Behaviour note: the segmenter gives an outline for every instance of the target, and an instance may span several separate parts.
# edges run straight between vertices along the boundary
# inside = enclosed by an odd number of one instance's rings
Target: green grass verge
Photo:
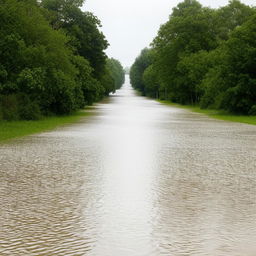
[[[158,102],[176,107],[182,108],[190,110],[194,112],[201,113],[213,118],[221,120],[236,122],[244,123],[249,124],[256,125],[256,116],[250,116],[238,115],[230,114],[224,111],[208,109],[200,109],[200,107],[199,106],[183,105],[170,102],[171,101],[158,100]]]
[[[84,116],[88,116],[90,114],[87,112],[79,111],[71,115],[47,117],[40,120],[34,121],[0,121],[0,142],[6,141],[15,138],[21,137],[32,134],[44,131],[53,129],[59,126],[75,122],[79,120]]]

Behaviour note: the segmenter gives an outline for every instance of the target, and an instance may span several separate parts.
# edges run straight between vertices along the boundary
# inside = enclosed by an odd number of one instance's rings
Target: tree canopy
[[[99,31],[100,21],[92,13],[84,12],[79,8],[84,1],[78,0],[43,0],[39,3],[34,0],[1,0],[0,13],[0,119],[38,119],[41,115],[58,114],[66,114],[92,103],[120,87],[124,77],[122,65],[116,60],[109,60],[104,52],[108,45],[104,35]],[[118,65],[110,66],[109,62],[118,62]]]
[[[231,112],[247,114],[255,114],[256,94],[255,74],[256,46],[255,33],[256,25],[255,18],[256,12],[255,8],[247,6],[236,0],[230,1],[228,5],[217,9],[204,8],[197,0],[185,0],[175,7],[168,21],[160,27],[157,35],[151,44],[151,48],[143,51],[133,64],[130,74],[133,87],[141,91],[143,94],[184,104],[200,104],[202,107],[224,109]],[[151,56],[149,61],[146,56]]]

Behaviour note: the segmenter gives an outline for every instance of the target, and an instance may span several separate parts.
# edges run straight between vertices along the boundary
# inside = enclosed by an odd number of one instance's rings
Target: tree
[[[228,5],[223,7],[222,7],[216,11],[215,22],[217,26],[217,33],[220,40],[228,40],[230,34],[236,27],[240,26],[245,22],[255,13],[254,9],[242,3],[238,0],[230,0]]]
[[[59,0],[42,0],[42,6],[49,10],[48,16],[51,20],[52,28],[59,29],[63,29],[71,39],[69,43],[74,49],[77,54],[83,57],[89,61],[93,69],[93,74],[95,78],[100,79],[100,76],[105,72],[106,56],[104,50],[108,47],[108,43],[102,33],[98,28],[102,25],[96,16],[89,12],[83,12],[79,7],[82,3],[81,1]]]
[[[159,86],[158,77],[155,69],[153,65],[154,64],[150,64],[145,70],[143,74],[143,82],[145,86],[145,95],[146,95],[153,98],[159,98]]]
[[[150,51],[150,55],[143,53],[136,59],[131,69],[131,81],[134,88],[142,91],[144,95],[169,100],[184,104],[199,104],[203,108],[211,108],[222,109],[232,112],[246,114],[256,114],[256,90],[255,71],[256,49],[255,51],[256,33],[255,29],[256,19],[256,10],[241,3],[237,0],[230,1],[228,5],[215,10],[202,7],[200,3],[195,0],[185,0],[175,7],[167,23],[161,26],[157,36],[153,41]]]
[[[229,39],[225,44],[222,50],[222,53],[224,57],[222,63],[224,63],[225,68],[221,70],[219,65],[217,65],[208,77],[208,88],[206,94],[212,96],[215,101],[219,103],[218,107],[232,112],[246,114],[256,114],[256,76],[255,72],[256,58],[256,14],[241,26],[236,28],[231,34]],[[220,80],[222,85],[217,91],[216,88],[217,84]],[[218,92],[213,95],[211,93],[214,89]]]
[[[18,101],[26,98],[24,104],[21,102],[16,104],[22,105],[27,104],[30,109],[29,103],[38,105],[42,113],[54,112],[59,113],[67,113],[71,111],[75,108],[73,91],[75,83],[76,70],[71,61],[72,52],[66,45],[68,40],[62,32],[53,30],[43,16],[40,9],[37,4],[30,1],[24,1],[6,0],[0,7],[0,19],[1,24],[0,33],[0,55],[2,70],[2,76],[0,93],[4,95],[15,94]],[[19,97],[18,94],[24,94],[28,97]],[[64,99],[69,102],[64,106]]]
[[[120,89],[123,84],[125,80],[125,72],[120,62],[117,60],[113,58],[109,59],[107,59],[107,67],[114,82],[114,85],[113,92],[118,89]]]
[[[83,2],[79,0],[44,0],[40,4],[35,0],[3,0],[0,6],[0,61],[0,116],[4,119],[38,119],[41,115],[56,114],[66,114],[93,103],[109,93],[114,87],[111,75],[106,65],[106,56],[104,52],[107,43],[103,35],[98,29],[100,23],[98,19],[90,13],[84,13],[79,8]]]
[[[203,50],[208,51],[217,47],[216,33],[215,32],[216,28],[214,24],[214,11],[208,8],[203,8],[200,3],[194,0],[186,0],[173,9],[173,12],[168,22],[161,26],[157,36],[153,42],[153,48],[156,54],[155,61],[155,66],[159,75],[159,81],[161,85],[161,90],[165,92],[165,98],[178,102],[185,103],[192,103],[195,101],[195,97],[191,93],[191,87],[187,85],[186,80],[184,77],[184,73],[181,69],[181,64],[178,63],[184,58]]]
[[[152,62],[150,52],[151,51],[147,48],[146,48],[142,50],[140,54],[136,59],[130,70],[130,78],[132,86],[142,92],[143,95],[145,95],[145,85],[143,81],[143,74],[146,69]]]

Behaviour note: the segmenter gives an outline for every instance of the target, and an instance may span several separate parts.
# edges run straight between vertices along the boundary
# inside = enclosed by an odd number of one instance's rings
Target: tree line
[[[34,0],[0,0],[0,115],[0,119],[11,120],[23,119],[34,120],[46,115],[58,114],[66,114],[89,105],[121,87],[124,81],[124,69],[118,60],[108,58],[104,51],[108,47],[108,43],[99,28],[101,24],[97,17],[91,13],[80,10],[84,0],[44,0],[40,1]]]
[[[227,6],[216,9],[204,7],[196,0],[184,0],[174,8],[167,22],[161,26],[149,49],[145,48],[137,58],[131,68],[130,75],[132,86],[144,95],[184,104],[198,104],[203,108],[221,109],[232,113],[256,115],[256,8],[248,6],[237,0],[231,0]]]

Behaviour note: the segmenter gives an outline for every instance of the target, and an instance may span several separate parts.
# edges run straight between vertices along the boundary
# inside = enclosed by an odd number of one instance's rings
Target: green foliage
[[[216,29],[214,23],[214,11],[207,8],[204,8],[196,1],[185,0],[174,9],[169,21],[160,28],[158,35],[154,40],[153,44],[156,54],[155,61],[155,65],[159,74],[161,84],[165,91],[165,98],[178,102],[185,103],[193,103],[197,98],[197,93],[193,93],[193,83],[192,86],[185,75],[190,75],[183,68],[184,66],[189,65],[188,58],[200,51],[207,51],[216,48],[217,44],[215,31]]]
[[[194,105],[195,106],[189,105],[183,105],[175,103],[168,101],[159,100],[160,103],[177,107],[187,109],[191,111],[199,113],[204,114],[212,118],[228,121],[234,122],[238,122],[243,123],[256,125],[256,115],[254,116],[242,115],[236,114],[232,114],[227,112],[223,110],[209,109],[202,109],[198,106]]]
[[[217,30],[218,36],[221,40],[226,40],[228,39],[231,32],[238,26],[240,26],[249,19],[251,15],[255,14],[255,10],[252,8],[243,4],[238,0],[231,0],[228,5],[221,8],[216,11],[215,21],[217,26]]]
[[[81,117],[89,116],[88,112],[79,111],[81,112],[76,112],[71,115],[59,116],[43,117],[42,119],[38,120],[30,120],[10,121],[12,122],[5,121],[1,121],[0,124],[0,142],[19,137],[53,129],[61,125],[72,123],[81,119]]]
[[[106,65],[114,82],[113,88],[113,92],[118,89],[120,89],[123,84],[125,80],[125,72],[120,62],[117,60],[113,58],[109,59],[107,59],[107,65]]]
[[[104,51],[108,45],[103,34],[99,31],[100,21],[91,13],[86,13],[81,11],[82,0],[43,0],[40,4],[34,0],[2,0],[0,8],[0,119],[13,120],[21,119],[32,120],[39,119],[42,115],[55,114],[67,114],[91,104],[106,95],[113,90],[113,83]],[[115,69],[113,77],[120,76]],[[119,78],[118,87],[122,83]]]
[[[104,89],[105,96],[106,95],[107,95],[115,90],[115,82],[111,75],[110,71],[107,66],[106,66],[103,74],[100,79],[100,82]]]
[[[13,0],[7,0],[0,8],[0,12],[7,16],[2,21],[0,32],[2,36],[0,39],[1,50],[0,54],[1,64],[5,72],[5,79],[1,81],[1,94],[5,95],[25,93],[29,98],[33,98],[41,105],[38,107],[44,111],[54,111],[56,110],[49,107],[55,102],[63,104],[63,99],[58,100],[60,92],[56,80],[60,80],[63,73],[72,82],[75,77],[75,69],[70,59],[72,53],[66,46],[67,38],[60,32],[53,30],[43,16],[40,9],[36,4],[32,5],[27,1],[18,2]],[[27,114],[34,108],[35,112],[40,112],[34,103],[30,103],[19,113],[18,118],[35,119],[37,114],[33,117],[32,114]],[[65,91],[72,91],[71,83],[64,83],[61,87],[65,87]],[[45,107],[44,99],[47,98],[49,103],[46,109],[43,108]],[[51,76],[54,71],[60,77]],[[64,112],[70,112],[71,109],[66,108]],[[10,119],[17,119],[16,114]],[[11,109],[7,106],[4,107]]]
[[[226,84],[227,88],[224,93],[222,104],[223,108],[233,112],[246,113],[254,113],[253,108],[255,104],[256,100],[256,75],[255,71],[256,61],[256,14],[241,26],[234,30],[226,44],[226,48],[227,54],[226,64],[228,71],[228,77],[226,77]]]
[[[18,111],[18,103],[16,95],[10,94],[11,95],[0,96],[0,106],[2,119],[7,120],[16,120],[19,118]]]
[[[72,61],[76,68],[77,69],[76,84],[81,90],[82,91],[82,95],[80,94],[82,98],[79,101],[81,102],[79,108],[83,107],[85,103],[85,105],[90,105],[94,102],[99,100],[101,98],[105,91],[104,87],[101,85],[99,81],[94,78],[92,74],[93,70],[88,61],[82,57],[80,56],[74,56],[72,60]]]
[[[1,95],[0,98],[0,119],[7,120],[17,120],[21,119],[28,120],[37,120],[41,118],[41,113],[38,102],[35,100],[30,98],[27,94],[21,93],[17,94]]]
[[[236,28],[231,34],[229,39],[225,43],[220,51],[221,57],[220,56],[221,62],[217,63],[211,71],[207,74],[204,82],[206,89],[204,97],[202,99],[202,107],[208,107],[212,105],[215,107],[224,109],[232,112],[246,114],[254,114],[254,108],[256,100],[256,77],[255,73],[256,57],[256,14],[241,26]]]
[[[147,48],[146,48],[142,50],[140,54],[136,59],[130,70],[130,78],[132,86],[136,89],[142,92],[143,95],[145,95],[145,85],[143,81],[143,74],[146,69],[151,65],[152,61],[152,57],[149,49]]]
[[[79,8],[79,4],[73,4],[73,1],[61,0],[43,0],[41,4],[44,7],[49,10],[48,16],[50,16],[53,28],[58,29],[63,29],[68,35],[71,39],[69,43],[75,50],[77,54],[83,57],[89,61],[93,69],[94,76],[98,79],[100,79],[100,77],[104,72],[106,60],[106,56],[104,52],[108,45],[108,43],[105,39],[104,35],[99,31],[98,26],[100,26],[100,21],[93,14],[88,12],[84,12]]]
[[[183,104],[199,104],[203,108],[214,108],[226,110],[230,112],[246,114],[255,114],[256,90],[256,77],[255,73],[256,59],[256,12],[254,8],[245,5],[236,0],[230,1],[228,5],[217,10],[202,7],[200,3],[195,0],[185,0],[174,8],[168,22],[161,26],[157,36],[152,43],[152,49],[146,50],[152,54],[149,62],[145,61],[147,54],[143,53],[136,59],[131,69],[131,80],[133,87],[141,91],[146,95]]]
[[[36,100],[32,99],[26,94],[21,94],[19,95],[18,96],[18,101],[19,107],[18,105],[19,112],[18,110],[19,117],[20,119],[27,120],[37,120],[41,119],[41,111],[38,103]]]
[[[155,69],[152,63],[151,65],[146,68],[143,74],[143,82],[145,86],[145,94],[150,97],[155,98],[159,98],[159,87],[157,74]]]

